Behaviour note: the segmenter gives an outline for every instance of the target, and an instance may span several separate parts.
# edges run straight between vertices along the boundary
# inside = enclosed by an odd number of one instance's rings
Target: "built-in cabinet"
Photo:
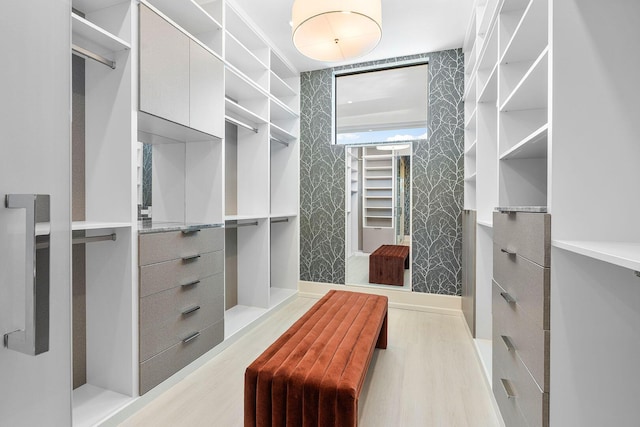
[[[72,80],[73,87],[72,106],[72,170],[73,290],[72,307],[73,352],[71,364],[73,371],[73,424],[78,426],[95,424],[130,402],[137,393],[137,305],[135,301],[136,277],[135,258],[137,252],[135,174],[132,139],[136,126],[134,118],[136,73],[137,8],[130,1],[114,0],[97,2],[82,0],[74,0],[71,16],[73,61]]]
[[[150,0],[74,0],[71,20],[73,27],[73,49],[81,66],[74,68],[73,218],[74,318],[74,425],[93,425],[109,417],[296,293],[298,278],[299,75],[232,1]],[[139,222],[139,204],[150,218]],[[149,207],[141,198],[150,198]]]
[[[640,65],[638,57],[630,54],[640,31],[632,17],[640,16],[640,4],[631,1],[597,2],[545,0],[477,0],[464,44],[465,60],[465,208],[477,211],[476,256],[476,345],[489,378],[500,376],[490,361],[510,356],[490,353],[507,348],[496,333],[495,318],[504,315],[504,283],[491,284],[499,265],[503,267],[507,254],[492,247],[498,228],[492,218],[495,207],[521,211],[531,207],[552,214],[550,241],[550,264],[533,262],[541,268],[549,267],[548,278],[538,278],[536,290],[548,294],[548,338],[537,334],[536,352],[549,354],[545,372],[524,357],[517,358],[543,393],[534,422],[525,416],[529,425],[570,426],[633,425],[640,415],[640,410],[633,401],[640,379],[633,355],[640,351],[640,334],[635,326],[640,320],[639,300],[638,273],[640,269],[640,236],[634,214],[640,208],[638,198],[632,197],[640,177],[636,162],[640,155],[634,124],[639,112],[640,85],[632,74]],[[514,394],[527,397],[532,389],[513,387]],[[502,414],[508,425],[519,425],[507,411]],[[494,392],[505,395],[501,382],[493,381]],[[524,258],[516,258],[517,264],[528,265]],[[520,415],[527,411],[516,404]]]

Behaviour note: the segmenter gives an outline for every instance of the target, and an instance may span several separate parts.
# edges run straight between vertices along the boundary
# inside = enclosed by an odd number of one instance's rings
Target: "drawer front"
[[[526,421],[513,425],[544,426],[549,426],[549,405],[548,394],[540,389],[516,353],[508,350],[498,335],[493,341],[493,386],[494,394],[505,419],[510,416],[517,418],[512,412],[518,412],[520,417]],[[502,380],[506,380],[507,385],[515,396],[508,399]],[[500,332],[494,329],[495,334]],[[506,419],[504,424],[509,425]],[[503,407],[507,408],[503,413]]]
[[[145,393],[217,345],[223,341],[224,337],[224,323],[222,320],[200,331],[200,335],[186,343],[182,341],[150,359],[140,363],[140,395]]]
[[[492,389],[503,420],[506,427],[526,427],[527,425],[517,406],[516,399],[515,397],[509,397],[501,379],[505,379],[509,376],[503,374],[501,367],[502,368],[496,360],[495,351],[494,349],[492,375]],[[497,345],[495,339],[493,346]]]
[[[503,253],[499,245],[493,244],[493,273],[495,281],[515,299],[520,308],[526,312],[533,320],[536,327],[546,330],[550,329],[550,308],[549,304],[550,288],[550,270],[519,256]]]
[[[550,267],[550,228],[551,217],[549,214],[533,213],[504,213],[494,212],[493,217],[494,243],[501,248],[515,253],[544,267]]]
[[[178,287],[140,299],[140,362],[147,359],[179,342],[191,333],[202,329],[223,319],[224,315],[223,274],[220,274],[203,279],[199,284],[186,288]],[[201,307],[191,312],[195,307]]]
[[[493,286],[493,299],[492,297],[494,340],[501,345],[503,341],[502,336],[507,337],[518,356],[526,366],[537,383],[543,391],[548,391],[549,379],[549,332],[536,327],[533,321],[521,309],[517,303],[508,303],[501,294],[505,291],[494,281]]]
[[[224,251],[217,251],[215,252],[203,253],[200,257],[192,260],[186,261],[179,259],[141,266],[139,269],[140,293],[140,298],[178,286],[187,284],[205,278],[223,271]]]
[[[204,253],[222,250],[224,246],[224,230],[221,228],[206,228],[196,232],[186,232],[178,231],[143,234],[139,234],[139,266],[166,261],[179,258],[188,257]]]

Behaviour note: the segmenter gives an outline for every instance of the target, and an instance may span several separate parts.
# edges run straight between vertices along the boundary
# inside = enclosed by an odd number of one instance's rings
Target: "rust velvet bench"
[[[403,286],[404,282],[404,270],[409,268],[409,247],[400,245],[382,245],[369,255],[369,282],[372,283],[394,285],[399,286]]]
[[[244,427],[261,426],[289,426],[293,427],[330,426],[357,426],[358,400],[374,348],[387,348],[387,297],[361,293],[331,290],[312,307],[250,365],[245,372],[244,405]]]

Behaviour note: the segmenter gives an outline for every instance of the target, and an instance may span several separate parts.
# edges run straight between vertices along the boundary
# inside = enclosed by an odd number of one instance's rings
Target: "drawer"
[[[140,364],[140,381],[139,383],[141,395],[145,393],[223,341],[224,337],[224,322],[222,320],[200,331],[200,335],[187,342],[181,341],[177,344],[149,359]]]
[[[221,228],[206,228],[195,232],[187,232],[177,231],[143,234],[139,234],[139,266],[176,259],[214,251],[222,250],[224,246],[224,230]]]
[[[199,284],[186,288],[178,287],[140,299],[140,328],[139,332],[140,340],[140,362],[145,360],[177,343],[194,331],[198,331],[223,319],[224,313],[223,274],[220,274],[203,279]],[[189,313],[183,313],[196,307],[201,308]]]
[[[199,257],[188,261],[179,259],[146,265],[139,267],[140,294],[140,298],[178,286],[193,282],[218,273],[223,272],[224,254],[223,250],[214,252],[204,253]]]
[[[493,341],[492,357],[493,361],[493,391],[505,422],[508,427],[507,418],[517,419],[520,417],[526,422],[514,423],[515,426],[526,425],[534,427],[541,426],[549,427],[549,394],[540,389],[519,357],[513,351],[509,351],[500,338],[496,335]],[[503,380],[506,380],[506,385],[514,396],[508,398]]]
[[[494,243],[501,248],[517,254],[544,267],[550,267],[550,243],[551,217],[549,214],[535,213],[504,213],[494,212],[493,217],[493,229]]]
[[[495,352],[493,358],[494,358],[492,372],[492,390],[501,414],[505,427],[523,427],[527,426],[521,413],[516,404],[516,398],[508,396],[501,379],[506,379],[507,376],[503,374],[499,366],[495,360]],[[494,346],[496,343],[494,340]]]
[[[508,338],[513,346],[516,353],[526,366],[537,383],[543,391],[548,391],[549,381],[549,332],[535,326],[533,320],[515,303],[508,303],[500,294],[505,291],[494,281],[493,286],[492,308],[493,314],[493,339],[501,345],[503,336]]]
[[[500,246],[493,244],[493,270],[494,280],[515,299],[519,307],[523,310],[533,319],[535,326],[546,330],[550,329],[550,269],[541,266],[517,255],[512,255],[502,252]]]

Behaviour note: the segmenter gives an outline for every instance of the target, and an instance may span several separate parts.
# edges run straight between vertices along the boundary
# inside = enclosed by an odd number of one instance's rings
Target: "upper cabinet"
[[[158,122],[155,118],[160,118],[196,131],[219,138],[224,136],[223,118],[224,106],[224,64],[208,47],[156,11],[141,3],[140,7],[139,72],[139,110],[152,116],[140,115],[140,130],[174,139],[188,141],[204,140],[208,138],[184,129],[172,129],[169,123]]]

